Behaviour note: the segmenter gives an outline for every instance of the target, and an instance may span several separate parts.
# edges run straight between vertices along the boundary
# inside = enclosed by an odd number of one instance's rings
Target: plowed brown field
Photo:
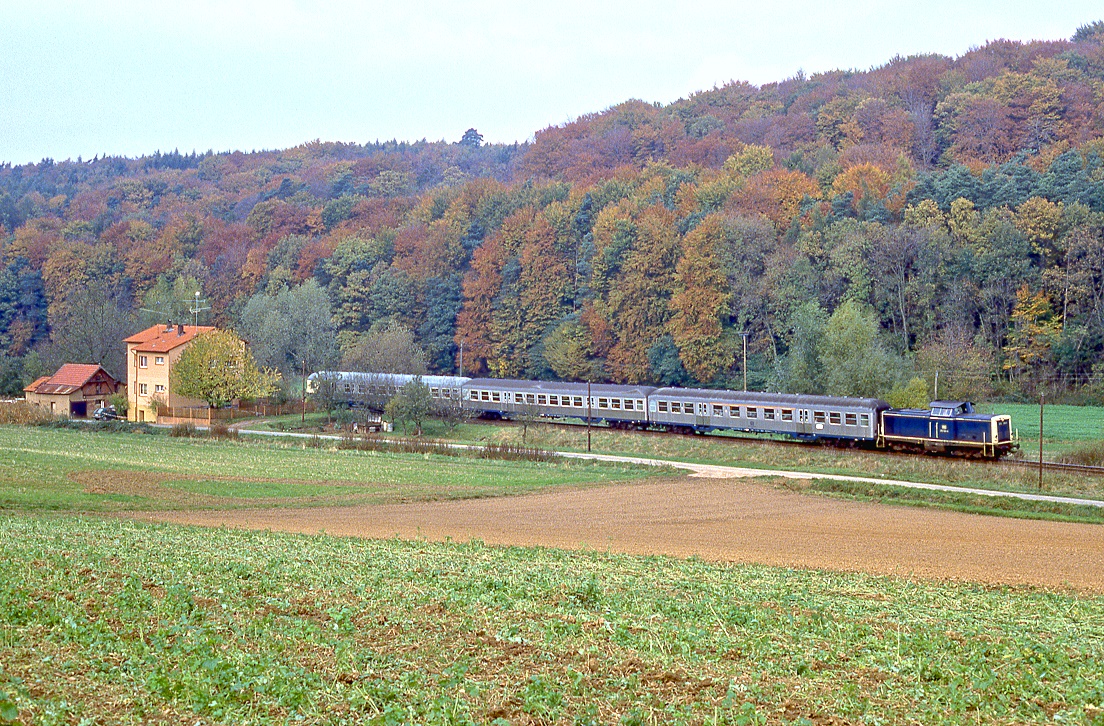
[[[636,554],[693,555],[712,560],[852,571],[998,584],[1028,585],[1104,593],[1104,526],[981,516],[938,510],[849,502],[782,491],[761,483],[689,477],[635,484],[511,497],[374,506],[142,513],[131,516],[155,521],[377,538],[395,537],[463,541],[476,538],[490,544],[583,548]]]

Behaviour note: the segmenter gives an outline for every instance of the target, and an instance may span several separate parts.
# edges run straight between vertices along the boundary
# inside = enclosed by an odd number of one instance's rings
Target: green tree
[[[351,346],[347,348],[342,360],[343,367],[348,370],[381,373],[424,375],[427,371],[426,355],[412,331],[393,319],[385,325],[378,325],[366,334],[359,336]]]
[[[862,305],[849,300],[839,306],[825,325],[819,358],[824,377],[826,394],[842,396],[884,396],[893,388],[899,376],[901,362],[883,343],[878,323],[873,313]]]
[[[797,307],[791,315],[790,326],[792,331],[788,343],[788,351],[781,364],[782,371],[781,376],[784,389],[791,393],[815,394],[824,392],[823,372],[819,355],[827,319],[825,311],[815,302],[807,302]]]
[[[336,341],[329,297],[314,278],[292,289],[285,289],[273,296],[258,293],[249,300],[241,314],[239,332],[247,339],[259,365],[278,369],[286,379],[305,370],[309,371],[328,366],[337,359]]]
[[[599,372],[595,361],[591,359],[592,347],[589,331],[578,320],[571,318],[558,325],[544,340],[543,351],[544,359],[557,376],[565,380],[574,381],[583,381],[595,379]]]
[[[393,398],[388,402],[385,408],[385,415],[394,423],[402,425],[405,434],[409,426],[414,426],[415,435],[422,435],[424,421],[428,419],[433,409],[433,402],[429,389],[423,382],[419,375],[400,388]]]
[[[212,330],[200,334],[191,342],[174,365],[170,374],[170,388],[176,395],[205,401],[212,407],[221,407],[235,400],[264,397],[274,392],[279,380],[279,372],[259,368],[244,342],[232,332],[221,330]]]

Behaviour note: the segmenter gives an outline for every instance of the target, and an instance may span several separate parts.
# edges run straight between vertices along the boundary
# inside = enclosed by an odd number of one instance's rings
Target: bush
[[[211,425],[209,429],[209,435],[213,438],[223,440],[240,440],[239,433],[225,424],[217,423]]]
[[[136,423],[120,420],[96,421],[81,421],[64,418],[52,418],[35,424],[46,428],[88,431],[96,433],[117,433],[154,434],[155,430],[146,423]]]
[[[173,437],[193,438],[197,436],[198,432],[194,424],[190,422],[180,422],[173,425],[169,435]]]
[[[23,401],[12,402],[0,404],[0,424],[29,425],[39,425],[55,420],[52,416],[43,409]]]

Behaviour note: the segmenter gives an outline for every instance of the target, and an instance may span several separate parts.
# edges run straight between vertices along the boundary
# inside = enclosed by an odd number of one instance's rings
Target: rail
[[[1044,471],[1062,471],[1074,473],[1085,473],[1100,476],[1104,476],[1104,466],[1098,466],[1042,461],[1042,467]],[[1040,466],[1040,462],[1021,459],[1004,459],[997,462],[1002,465],[1038,470]]]

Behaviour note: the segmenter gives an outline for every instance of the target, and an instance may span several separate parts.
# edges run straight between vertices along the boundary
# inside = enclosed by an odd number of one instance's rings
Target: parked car
[[[96,420],[115,420],[120,418],[116,411],[116,407],[112,406],[100,407],[95,410],[92,417]]]

